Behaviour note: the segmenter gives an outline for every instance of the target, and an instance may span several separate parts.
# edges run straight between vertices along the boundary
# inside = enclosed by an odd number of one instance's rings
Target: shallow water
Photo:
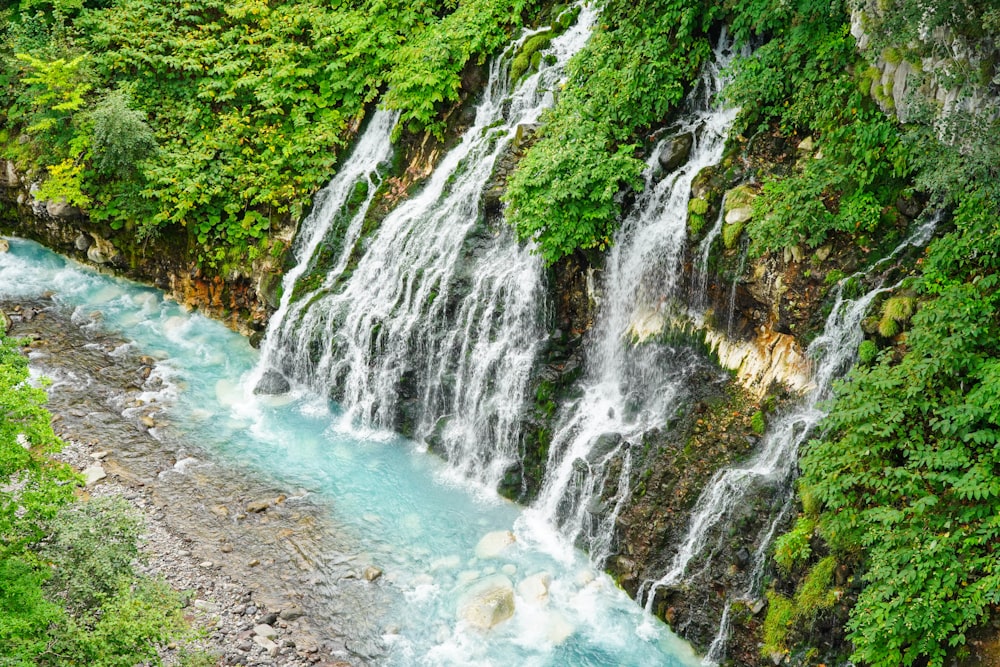
[[[345,421],[339,407],[318,396],[300,394],[277,398],[254,397],[245,385],[258,356],[246,340],[217,323],[165,300],[158,291],[100,274],[56,255],[31,242],[12,238],[10,253],[0,254],[0,300],[28,300],[52,292],[52,300],[83,326],[104,328],[129,340],[132,351],[158,359],[140,407],[126,408],[154,415],[162,439],[183,438],[192,445],[191,455],[289,489],[289,503],[304,498],[331,513],[330,520],[352,545],[363,550],[361,561],[375,565],[385,573],[377,583],[387,598],[377,623],[386,652],[377,661],[392,665],[688,665],[698,663],[690,648],[661,624],[644,639],[636,634],[644,613],[603,574],[593,571],[585,556],[552,534],[533,533],[532,522],[517,522],[521,508],[499,498],[494,492],[457,479],[443,462],[393,433],[359,431]],[[539,572],[552,577],[543,601],[516,594],[514,617],[488,631],[477,630],[461,619],[462,599],[484,581],[506,578],[514,585]],[[513,530],[517,540],[494,558],[476,558],[476,546],[486,533]],[[198,464],[175,463],[171,475],[196,475]],[[326,582],[317,581],[312,592],[321,595]]]

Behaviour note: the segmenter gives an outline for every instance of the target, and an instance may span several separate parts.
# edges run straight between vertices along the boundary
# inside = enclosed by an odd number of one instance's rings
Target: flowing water
[[[623,502],[628,496],[632,449],[650,429],[662,428],[676,411],[690,376],[705,363],[690,348],[644,343],[643,339],[660,331],[680,295],[681,262],[685,245],[687,210],[692,181],[700,170],[719,161],[736,110],[712,108],[722,84],[720,73],[732,55],[720,46],[713,63],[689,98],[687,112],[678,133],[693,133],[694,143],[688,161],[658,182],[654,180],[657,149],[650,160],[644,194],[617,234],[607,261],[597,322],[585,341],[587,365],[580,398],[562,409],[552,440],[542,492],[524,520],[555,526],[565,537],[586,547],[596,564],[603,564],[610,551],[615,520]]]
[[[494,557],[475,550],[486,533],[513,529],[520,512],[515,505],[450,482],[444,462],[393,433],[354,430],[344,424],[342,408],[306,391],[248,403],[243,383],[259,357],[246,340],[205,317],[185,312],[154,290],[102,275],[59,257],[30,242],[12,238],[10,252],[0,254],[0,299],[29,299],[53,291],[55,306],[74,313],[74,320],[121,333],[136,351],[160,359],[153,373],[165,383],[156,395],[157,420],[169,423],[172,430],[188,438],[191,460],[209,460],[262,476],[333,511],[336,524],[367,551],[365,558],[386,573],[378,583],[392,599],[380,620],[387,653],[379,662],[396,665],[690,665],[696,662],[691,650],[661,625],[651,640],[638,639],[635,629],[642,621],[641,611],[578,551],[556,559],[520,539]],[[546,592],[518,589],[515,616],[491,631],[479,631],[460,619],[461,600],[484,581],[506,578],[515,584],[539,573],[551,578]],[[170,475],[196,475],[198,464],[172,468]],[[312,584],[320,592],[328,584],[320,579]],[[355,609],[346,608],[335,612],[349,616]]]
[[[561,83],[567,60],[585,44],[597,14],[584,5],[574,26],[553,40],[539,69],[510,90],[509,63],[520,42],[492,64],[486,90],[476,109],[475,121],[458,145],[444,157],[420,192],[390,213],[366,245],[365,252],[341,288],[326,285],[303,299],[309,306],[295,313],[294,321],[275,323],[270,363],[287,376],[317,392],[330,392],[345,406],[344,421],[376,429],[393,428],[430,443],[451,462],[456,479],[473,479],[491,491],[518,457],[518,440],[533,364],[544,337],[540,259],[525,246],[517,244],[506,224],[492,230],[483,220],[481,197],[498,161],[521,126],[531,126],[553,101],[553,90]]]
[[[399,113],[378,110],[331,182],[316,195],[311,211],[299,225],[299,232],[292,249],[297,264],[283,276],[280,305],[270,319],[271,324],[261,348],[261,362],[258,366],[258,373],[278,362],[272,360],[284,352],[282,343],[289,335],[287,327],[297,322],[307,301],[301,300],[293,304],[292,299],[296,283],[314,263],[316,251],[343,214],[351,197],[361,187],[366,197],[340,234],[340,253],[333,267],[325,277],[324,285],[329,286],[342,274],[361,233],[364,217],[381,181],[379,171],[392,157],[391,133],[398,119]],[[253,378],[250,383],[255,387],[260,378]]]
[[[919,225],[917,229],[894,250],[867,271],[842,279],[835,289],[833,306],[822,333],[809,346],[808,353],[814,360],[813,387],[799,404],[778,418],[770,425],[756,454],[744,465],[719,471],[706,486],[695,506],[684,540],[680,543],[668,569],[659,579],[644,587],[647,611],[651,611],[658,589],[688,582],[707,571],[722,542],[721,533],[736,515],[752,504],[753,496],[766,486],[782,489],[785,500],[765,524],[755,542],[756,547],[745,590],[739,597],[749,599],[758,594],[766,560],[766,551],[790,506],[792,482],[795,473],[799,448],[812,434],[816,426],[826,415],[828,401],[832,398],[834,381],[845,374],[855,362],[858,347],[865,335],[860,325],[874,299],[897,286],[883,286],[879,268],[910,246],[921,246],[929,240],[939,220],[939,215],[932,215]],[[706,658],[710,664],[722,658],[728,626],[728,606],[724,610],[719,630]],[[844,298],[844,288],[853,281],[864,277],[866,273],[874,278],[875,286],[857,299]],[[689,568],[697,558],[698,570],[692,573]]]

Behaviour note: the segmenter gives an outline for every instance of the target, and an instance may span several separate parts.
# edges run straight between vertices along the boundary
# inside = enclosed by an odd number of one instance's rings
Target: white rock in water
[[[463,596],[459,603],[459,617],[471,625],[482,630],[488,630],[505,621],[513,616],[515,608],[513,583],[506,577],[499,575],[483,581]]]
[[[553,613],[549,619],[547,631],[547,637],[553,645],[557,645],[561,644],[572,635],[574,628],[561,614]]]
[[[86,486],[90,486],[106,478],[107,475],[103,467],[99,465],[94,465],[86,468],[82,471],[85,481]]]
[[[476,557],[482,559],[497,558],[504,550],[516,541],[514,534],[510,531],[496,531],[487,534],[480,540],[475,549]]]
[[[543,572],[527,577],[518,584],[517,589],[518,594],[526,601],[543,606],[548,603],[549,593],[549,588],[551,581],[551,577],[547,572]]]

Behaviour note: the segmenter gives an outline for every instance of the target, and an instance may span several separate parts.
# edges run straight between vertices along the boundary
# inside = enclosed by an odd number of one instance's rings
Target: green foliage
[[[848,32],[846,7],[840,2],[829,4],[806,0],[780,5],[766,1],[733,4],[737,37],[746,40],[757,30],[773,31],[772,39],[750,56],[736,61],[732,82],[725,91],[731,102],[743,108],[736,128],[743,132],[777,131],[785,136],[796,131],[819,138],[820,152],[800,162],[788,177],[768,177],[753,204],[754,216],[748,230],[756,253],[805,243],[811,247],[819,246],[834,232],[863,234],[877,231],[913,168],[913,157],[898,128],[857,85],[851,72],[860,57]],[[768,5],[765,19],[749,15],[764,8],[757,5]]]
[[[156,147],[156,139],[146,120],[146,114],[130,107],[127,96],[121,91],[112,91],[92,111],[93,130],[92,150],[94,155],[94,166],[101,174],[126,177],[136,170],[139,162],[152,155]]]
[[[813,565],[795,594],[794,603],[797,617],[801,620],[810,621],[820,612],[833,606],[837,599],[836,593],[832,589],[833,575],[837,565],[836,559],[832,556],[827,556]]]
[[[46,585],[51,598],[62,600],[72,611],[101,605],[127,587],[132,578],[131,564],[139,555],[137,541],[141,531],[140,522],[129,505],[122,498],[97,499],[84,503],[75,503],[61,509],[52,522],[50,535],[37,552],[50,564],[51,576]]]
[[[703,198],[694,197],[689,200],[688,209],[689,213],[700,215],[703,215],[707,212],[709,205],[707,200]]]
[[[1000,232],[994,222],[1000,207],[979,190],[969,188],[955,214],[955,230],[931,244],[919,288],[929,297],[912,317],[904,355],[883,355],[874,366],[855,369],[849,382],[840,385],[824,438],[811,442],[801,461],[804,477],[824,507],[820,530],[832,547],[864,556],[864,585],[848,626],[855,649],[854,660],[877,666],[944,663],[949,648],[964,645],[968,633],[1000,600],[1000,556],[1000,480],[998,476],[1000,420],[1000,328],[995,315],[1000,296]]]
[[[763,411],[759,410],[752,415],[750,424],[753,432],[759,436],[764,434],[766,427],[766,420]]]
[[[764,656],[769,656],[773,654],[781,654],[787,652],[787,639],[794,616],[794,606],[792,601],[778,593],[770,590],[767,595],[768,601],[768,608],[763,627],[763,643],[761,651]]]
[[[775,539],[775,552],[774,557],[775,561],[785,572],[789,572],[798,565],[807,561],[812,552],[811,543],[817,524],[816,518],[807,514],[799,517],[794,527],[788,532]]]
[[[737,242],[747,225],[747,222],[741,221],[742,222],[725,223],[722,228],[722,236],[723,244],[726,249],[732,249],[736,247]]]
[[[532,59],[535,54],[548,47],[554,35],[554,31],[548,30],[535,35],[527,39],[514,59],[511,65],[510,76],[512,82],[516,82],[529,71],[532,65]]]
[[[402,110],[401,123],[413,132],[428,127],[440,136],[443,129],[443,122],[438,118],[446,105],[458,101],[463,68],[474,58],[481,64],[486,56],[506,44],[512,29],[521,25],[521,14],[528,4],[528,0],[468,0],[461,3],[455,11],[417,34],[415,38],[405,43],[392,54],[393,66],[386,77],[389,87],[384,100],[388,107]]]
[[[873,341],[865,339],[859,346],[858,351],[859,363],[866,365],[871,364],[877,358],[878,352],[878,346]]]
[[[706,33],[717,13],[716,5],[695,0],[643,0],[638,3],[613,0],[606,3],[600,23],[586,47],[569,64],[569,79],[555,107],[544,116],[538,141],[532,146],[509,181],[505,199],[508,203],[507,217],[521,239],[532,239],[549,265],[577,249],[607,248],[617,223],[621,203],[616,196],[624,187],[639,188],[643,162],[635,157],[636,139],[646,129],[664,122],[676,107],[711,51]]]
[[[13,341],[0,332],[0,484],[5,490],[0,499],[0,664],[63,667],[82,665],[125,667],[157,660],[156,646],[177,635],[184,628],[180,598],[164,584],[138,577],[131,566],[137,555],[138,519],[126,510],[125,501],[72,502],[76,478],[67,466],[53,462],[47,456],[60,446],[44,408],[45,392],[28,384],[27,361]]]

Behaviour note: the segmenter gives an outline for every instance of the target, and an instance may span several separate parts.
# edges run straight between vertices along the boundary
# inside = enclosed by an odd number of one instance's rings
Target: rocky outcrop
[[[92,220],[81,210],[64,202],[42,201],[35,198],[37,183],[33,178],[19,172],[13,162],[4,159],[0,163],[0,232],[30,238],[81,262],[159,287],[181,303],[200,310],[246,335],[259,335],[276,303],[272,293],[281,272],[282,249],[288,247],[295,230],[291,220],[273,231],[271,241],[275,250],[244,266],[216,269],[198,261],[197,243],[183,230],[140,241],[127,229],[116,230]]]

